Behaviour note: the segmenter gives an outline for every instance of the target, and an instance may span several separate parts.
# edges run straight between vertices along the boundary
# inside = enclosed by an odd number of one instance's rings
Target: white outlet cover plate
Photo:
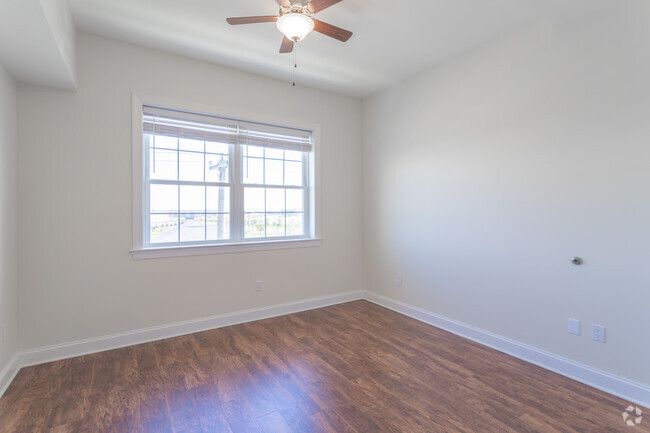
[[[606,329],[604,326],[593,324],[592,327],[592,338],[593,340],[601,343],[605,343],[606,335],[605,336]]]

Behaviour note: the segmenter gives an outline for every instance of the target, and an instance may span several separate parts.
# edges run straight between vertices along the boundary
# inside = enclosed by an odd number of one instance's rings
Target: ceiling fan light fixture
[[[314,22],[312,18],[302,13],[288,13],[281,16],[277,21],[277,27],[289,40],[296,42],[300,41],[314,29]]]

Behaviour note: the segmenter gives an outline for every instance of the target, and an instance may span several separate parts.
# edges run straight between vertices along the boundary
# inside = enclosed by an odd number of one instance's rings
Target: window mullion
[[[231,210],[230,214],[231,222],[231,239],[236,240],[242,240],[243,238],[244,217],[243,206],[243,189],[242,185],[243,163],[243,159],[240,144],[236,144],[231,146],[231,165],[233,168],[233,173],[230,175],[234,177],[232,181],[233,188],[231,192]]]
[[[303,153],[302,163],[303,189],[303,236],[311,236],[312,234],[310,208],[311,210],[311,202],[309,182],[310,177],[309,168],[309,153]]]
[[[150,241],[151,228],[150,217],[150,163],[151,165],[150,156],[150,150],[151,140],[153,140],[155,145],[155,135],[151,135],[151,139],[143,137],[144,149],[144,184],[144,217],[141,223],[144,224],[143,231],[143,236],[144,240],[143,245],[149,245]]]
[[[203,169],[204,177],[203,175],[204,193],[204,206],[203,210],[204,222],[204,240],[208,240],[207,231],[207,225],[208,221],[207,212],[208,205],[207,200],[207,186],[205,185],[207,176],[207,169],[206,165],[207,157],[205,152],[206,150],[206,143],[204,140],[203,145]]]
[[[286,188],[283,189],[284,203],[284,210],[283,214],[284,226],[284,237],[286,237],[287,233],[287,228],[286,226],[287,222],[286,199]],[[283,157],[282,162],[282,181],[284,187],[286,184],[286,150],[283,149],[283,154],[282,152]]]
[[[181,225],[181,211],[180,188],[180,184],[177,189],[178,193],[178,212],[177,217],[178,225],[177,234],[178,242],[182,241],[180,235]],[[176,145],[177,159],[176,157],[177,165],[177,170],[176,177],[180,182],[180,142],[179,138],[176,138]]]
[[[266,171],[267,151],[266,147],[263,152],[262,167],[262,182],[264,194],[264,207],[263,218],[264,234],[263,238],[266,238],[267,234],[267,215],[266,192]]]
[[[231,187],[232,185],[231,183],[219,182],[204,182],[206,183],[195,181],[184,181],[168,180],[154,179],[149,181],[153,184],[168,185],[195,186],[210,186],[221,187],[219,186],[227,187]]]

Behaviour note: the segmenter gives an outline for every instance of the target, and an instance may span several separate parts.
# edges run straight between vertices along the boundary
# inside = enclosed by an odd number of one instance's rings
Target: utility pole
[[[209,161],[209,170],[217,172],[218,182],[227,182],[229,160],[228,155],[212,155],[219,158],[216,162]],[[225,207],[225,197],[224,188],[220,187],[218,190],[218,199],[217,210],[220,214],[217,220],[217,233],[218,239],[224,239],[224,219],[223,219]]]

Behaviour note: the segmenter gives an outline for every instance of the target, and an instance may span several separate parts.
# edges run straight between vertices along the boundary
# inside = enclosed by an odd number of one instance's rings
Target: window
[[[227,245],[314,239],[313,202],[313,137],[311,131],[264,124],[143,105],[141,113],[142,157],[140,174],[142,181],[141,231],[135,226],[139,239],[134,239],[134,250],[165,249],[180,247]]]

